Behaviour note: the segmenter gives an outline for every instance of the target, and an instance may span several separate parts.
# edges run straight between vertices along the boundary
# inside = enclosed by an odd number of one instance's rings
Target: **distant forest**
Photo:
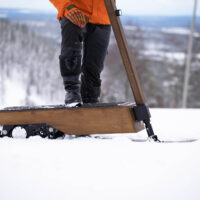
[[[12,20],[0,19],[0,31],[1,29],[0,39],[0,105],[6,104],[4,96],[6,88],[5,84],[5,80],[17,80],[22,83],[26,94],[22,103],[26,105],[34,105],[38,103],[34,100],[33,96],[38,96],[42,99],[44,99],[46,104],[58,104],[63,103],[64,97],[64,90],[59,70],[58,61],[60,46],[58,42],[35,33],[35,32],[26,25],[12,22]],[[185,61],[181,62],[177,59],[169,60],[165,56],[161,58],[157,55],[155,60],[150,56],[145,56],[144,52],[148,49],[146,42],[151,34],[138,26],[134,26],[134,32],[126,30],[127,39],[128,39],[132,55],[137,68],[147,101],[150,107],[165,107],[176,108],[181,107],[182,92]],[[102,77],[102,89],[101,102],[134,101],[126,75],[119,51],[113,35],[112,35],[104,70]],[[189,107],[196,107],[200,108],[200,44],[200,37],[195,37],[192,61],[191,78],[189,92]],[[163,42],[176,48],[182,49],[182,52],[186,55],[187,46],[183,44],[183,40],[187,42],[187,37],[180,39],[181,36],[165,34]],[[161,36],[154,33],[155,41]],[[133,26],[133,23],[126,22],[128,27]],[[170,53],[168,48],[165,53]]]

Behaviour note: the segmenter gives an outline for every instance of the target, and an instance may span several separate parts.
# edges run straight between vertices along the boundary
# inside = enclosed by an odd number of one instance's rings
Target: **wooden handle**
[[[138,76],[135,65],[134,64],[132,58],[131,60],[131,55],[125,35],[120,18],[117,16],[115,11],[117,10],[114,0],[104,0],[110,20],[112,25],[113,31],[115,35],[117,42],[123,61],[127,74],[130,84],[133,93],[134,99],[135,97],[136,104],[145,104],[145,100],[143,92]]]

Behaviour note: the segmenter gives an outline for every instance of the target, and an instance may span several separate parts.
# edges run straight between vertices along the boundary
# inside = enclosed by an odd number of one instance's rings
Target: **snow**
[[[5,88],[4,101],[2,105],[0,105],[0,109],[2,109],[4,107],[10,107],[14,105],[17,106],[21,106],[25,104],[26,91],[24,83],[21,81],[20,81],[19,77],[16,76],[15,78],[12,77],[11,79],[7,78],[4,83],[5,84]],[[30,95],[29,94],[29,99],[37,105],[41,105],[47,103],[38,95],[37,95],[35,91],[32,91]]]
[[[181,64],[184,62],[185,57],[185,53],[181,52],[169,52],[158,50],[160,51],[156,50],[143,50],[145,51],[140,51],[140,52],[142,55],[150,57],[154,59],[155,60],[161,61],[161,60],[165,59],[172,62],[175,60]]]
[[[70,103],[66,105],[66,107],[71,108],[75,107],[81,104],[80,102],[72,102],[74,103]]]
[[[23,9],[19,10],[19,13],[28,14],[34,13],[32,12],[34,11],[27,9]]]
[[[185,35],[189,35],[191,30],[187,28],[178,27],[175,27],[171,28],[162,28],[161,31],[165,33],[174,34]],[[198,32],[195,32],[194,35],[194,37],[199,37],[200,35]]]
[[[200,59],[200,53],[198,54],[196,54],[196,58]]]
[[[93,200],[110,200],[112,199],[119,200],[123,199],[128,200],[138,199],[136,200],[180,200],[200,200],[200,192],[199,188],[200,182],[200,159],[199,155],[200,147],[200,142],[177,144],[139,143],[131,142],[127,137],[142,138],[146,137],[146,131],[136,134],[114,135],[112,140],[103,140],[91,138],[83,138],[75,139],[69,138],[54,140],[43,139],[39,137],[35,137],[28,139],[18,139],[0,138],[0,186],[1,190],[0,195],[0,199],[5,200],[12,200],[16,199],[25,200],[42,200],[46,199],[51,200],[59,199],[78,200],[82,199]],[[199,121],[200,109],[152,109],[152,121],[156,134],[161,138],[200,138]]]
[[[13,81],[9,79],[6,79],[4,85],[5,83],[5,88],[6,88],[4,97],[5,99],[4,101],[6,102],[5,106],[8,106],[13,105],[13,102],[14,100],[16,105],[20,105],[24,98],[25,94],[25,90],[24,90],[22,85],[21,84],[20,85],[18,80]],[[10,92],[11,91],[13,92]]]
[[[126,31],[135,31],[139,28],[137,26],[129,25],[125,25],[124,27]]]

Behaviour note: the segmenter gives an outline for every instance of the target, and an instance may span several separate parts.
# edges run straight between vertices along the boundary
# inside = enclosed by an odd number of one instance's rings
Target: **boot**
[[[82,104],[82,100],[80,92],[80,82],[78,78],[78,76],[71,76],[69,77],[64,77],[64,84],[66,93],[65,96],[65,105],[68,107],[73,107],[80,106]]]
[[[99,103],[99,99],[101,91],[100,80],[99,83],[97,78],[96,82],[97,80],[96,86],[91,80],[87,79],[87,78],[82,72],[81,79],[81,94],[82,100],[84,104],[92,104]]]
[[[80,92],[77,90],[73,90],[73,89],[71,90],[66,90],[65,101],[65,105],[68,107],[74,107],[81,106],[82,102]]]
[[[81,95],[83,104],[94,104],[99,103],[99,97],[90,96],[89,94],[85,93],[84,94],[81,90]]]

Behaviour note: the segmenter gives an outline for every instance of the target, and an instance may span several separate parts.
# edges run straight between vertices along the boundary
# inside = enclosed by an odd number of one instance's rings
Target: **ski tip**
[[[200,139],[178,139],[176,140],[162,140],[159,142],[164,143],[192,143],[197,141]]]

